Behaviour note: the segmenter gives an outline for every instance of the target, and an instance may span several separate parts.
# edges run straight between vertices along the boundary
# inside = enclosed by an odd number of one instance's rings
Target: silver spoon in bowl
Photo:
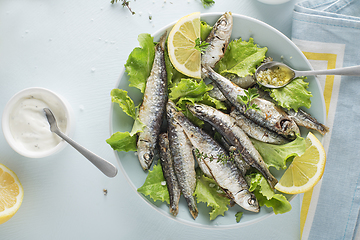
[[[112,164],[104,159],[100,157],[88,150],[71,139],[59,130],[55,117],[52,112],[49,108],[45,108],[42,110],[44,110],[46,117],[50,125],[50,131],[55,133],[71,145],[92,163],[101,171],[107,176],[110,177],[114,177],[116,176],[118,171],[116,167]]]
[[[272,61],[263,64],[258,67],[255,73],[255,78],[258,83],[268,88],[280,88],[285,86],[289,83],[294,79],[301,76],[326,75],[343,75],[356,76],[360,76],[360,65],[349,67],[340,68],[336,69],[320,70],[298,71],[291,68],[285,64],[276,61]],[[274,76],[278,79],[273,78]]]

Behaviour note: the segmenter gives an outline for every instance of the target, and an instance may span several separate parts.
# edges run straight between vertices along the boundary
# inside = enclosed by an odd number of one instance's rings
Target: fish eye
[[[200,106],[195,106],[195,111],[200,112],[201,112],[203,108]]]
[[[145,153],[143,156],[144,160],[146,161],[150,161],[152,159],[153,155],[152,153]]]
[[[253,198],[249,198],[248,200],[248,204],[252,206],[253,205],[255,205],[256,200]]]

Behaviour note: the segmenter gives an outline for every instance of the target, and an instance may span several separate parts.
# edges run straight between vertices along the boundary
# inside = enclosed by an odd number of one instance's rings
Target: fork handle
[[[85,157],[92,163],[102,172],[107,176],[110,177],[115,177],[117,173],[117,169],[114,165],[102,158],[85,148],[58,130],[53,131],[60,137],[70,144],[72,146]]]

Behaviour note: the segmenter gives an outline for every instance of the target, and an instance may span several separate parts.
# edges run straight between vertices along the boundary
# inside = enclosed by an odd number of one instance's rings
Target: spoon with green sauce
[[[255,78],[258,83],[268,88],[280,88],[285,86],[291,82],[294,79],[301,76],[326,75],[341,75],[356,76],[360,76],[360,65],[335,69],[321,70],[297,71],[282,63],[274,61],[268,62],[263,64],[258,67],[255,73]]]

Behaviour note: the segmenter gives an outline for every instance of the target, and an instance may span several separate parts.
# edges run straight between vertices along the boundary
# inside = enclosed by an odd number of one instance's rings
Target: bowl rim
[[[67,145],[65,141],[61,140],[56,146],[50,149],[45,151],[37,152],[31,151],[24,148],[17,144],[11,132],[9,125],[9,116],[15,104],[23,97],[31,93],[45,92],[53,96],[65,110],[65,114],[67,121],[67,125],[66,130],[64,133],[69,136],[72,132],[74,127],[73,124],[73,115],[71,107],[69,103],[60,95],[48,89],[41,87],[31,87],[22,90],[14,94],[8,101],[3,111],[2,118],[2,128],[3,134],[7,142],[14,151],[21,155],[25,157],[32,158],[43,158],[52,155],[61,151]]]

